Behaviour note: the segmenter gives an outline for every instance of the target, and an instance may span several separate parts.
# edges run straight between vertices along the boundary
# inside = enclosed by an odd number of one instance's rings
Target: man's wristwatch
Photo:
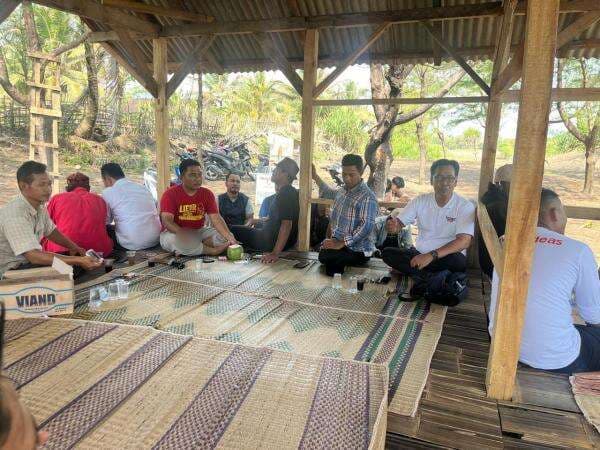
[[[438,259],[439,259],[438,251],[434,250],[428,253],[432,256],[432,257],[434,261]]]

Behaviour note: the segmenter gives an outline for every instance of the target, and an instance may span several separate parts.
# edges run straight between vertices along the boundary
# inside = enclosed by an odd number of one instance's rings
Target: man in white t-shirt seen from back
[[[474,232],[475,207],[471,202],[455,193],[460,167],[458,161],[443,159],[433,162],[430,172],[434,193],[419,195],[408,203],[397,218],[402,228],[418,223],[418,235],[415,246],[408,249],[394,248],[385,248],[382,252],[382,258],[384,262],[401,273],[411,276],[421,276],[424,272],[436,272],[446,270],[453,272],[465,272],[467,267],[466,250],[470,245]]]
[[[541,201],[532,268],[523,327],[519,360],[523,363],[535,368],[570,374],[574,373],[600,370],[600,285],[595,258],[591,249],[584,243],[564,236],[567,219],[564,208],[557,194],[548,189],[542,189]],[[492,283],[489,330],[492,335],[499,291],[498,274],[494,271]],[[578,312],[587,325],[574,325],[572,317],[572,297]]]
[[[120,165],[116,163],[106,163],[101,168],[101,175],[106,188],[102,191],[102,196],[108,207],[107,225],[109,224],[109,233],[117,245],[127,250],[139,250],[151,248],[158,245],[161,228],[160,220],[156,204],[149,190],[142,185],[127,179]],[[114,220],[114,230],[110,227]]]

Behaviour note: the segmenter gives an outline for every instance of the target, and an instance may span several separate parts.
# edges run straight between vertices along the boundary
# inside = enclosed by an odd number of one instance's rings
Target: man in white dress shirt
[[[116,163],[106,163],[101,168],[101,175],[106,189],[103,190],[102,195],[108,207],[108,214],[107,223],[111,224],[114,220],[115,227],[116,243],[127,250],[140,250],[158,246],[161,227],[159,216],[155,202],[151,194],[145,187],[126,178],[122,168]]]
[[[455,193],[460,166],[456,160],[439,159],[431,165],[431,183],[434,189],[433,193],[420,195],[410,201],[397,217],[401,228],[418,222],[418,233],[415,248],[404,249],[398,248],[385,248],[382,252],[382,258],[384,262],[400,272],[412,276],[422,276],[422,271],[431,272],[446,270],[453,272],[465,272],[467,267],[466,252],[474,233],[475,207],[471,202]]]
[[[567,219],[564,208],[557,194],[548,189],[542,189],[541,202],[527,302],[521,342],[519,361],[533,367],[567,374],[600,370],[600,283],[596,261],[592,250],[584,243],[564,236]],[[498,275],[494,270],[491,297],[489,332],[493,333],[499,283]],[[578,312],[587,325],[574,325],[572,317],[572,297]]]

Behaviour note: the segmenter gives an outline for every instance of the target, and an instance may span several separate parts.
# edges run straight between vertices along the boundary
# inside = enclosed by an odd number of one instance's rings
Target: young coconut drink
[[[238,261],[242,259],[243,253],[243,247],[240,245],[230,245],[227,249],[227,256],[228,260],[233,261]]]

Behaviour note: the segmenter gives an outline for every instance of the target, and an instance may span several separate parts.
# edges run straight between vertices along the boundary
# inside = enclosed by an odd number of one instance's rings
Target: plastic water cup
[[[98,287],[94,287],[90,289],[89,294],[89,308],[91,309],[95,309],[99,308],[102,304],[102,298],[100,290]]]
[[[119,283],[117,282],[113,282],[108,285],[108,300],[117,300],[119,297]]]
[[[358,291],[363,291],[364,289],[365,284],[366,280],[364,277],[358,277],[357,280],[357,287]]]
[[[121,299],[127,299],[129,294],[129,282],[125,280],[121,279],[117,281],[118,289],[118,298]]]
[[[338,273],[335,273],[333,277],[332,284],[332,288],[337,289],[342,289],[342,274]]]
[[[136,251],[128,251],[127,250],[126,255],[128,259],[128,265],[131,266],[135,265],[136,261]]]
[[[203,271],[204,267],[204,263],[202,258],[199,258],[195,260],[194,268],[194,272],[196,273],[200,273]]]
[[[356,294],[358,291],[357,285],[358,279],[359,278],[355,276],[351,276],[349,280],[348,292],[352,294]]]

